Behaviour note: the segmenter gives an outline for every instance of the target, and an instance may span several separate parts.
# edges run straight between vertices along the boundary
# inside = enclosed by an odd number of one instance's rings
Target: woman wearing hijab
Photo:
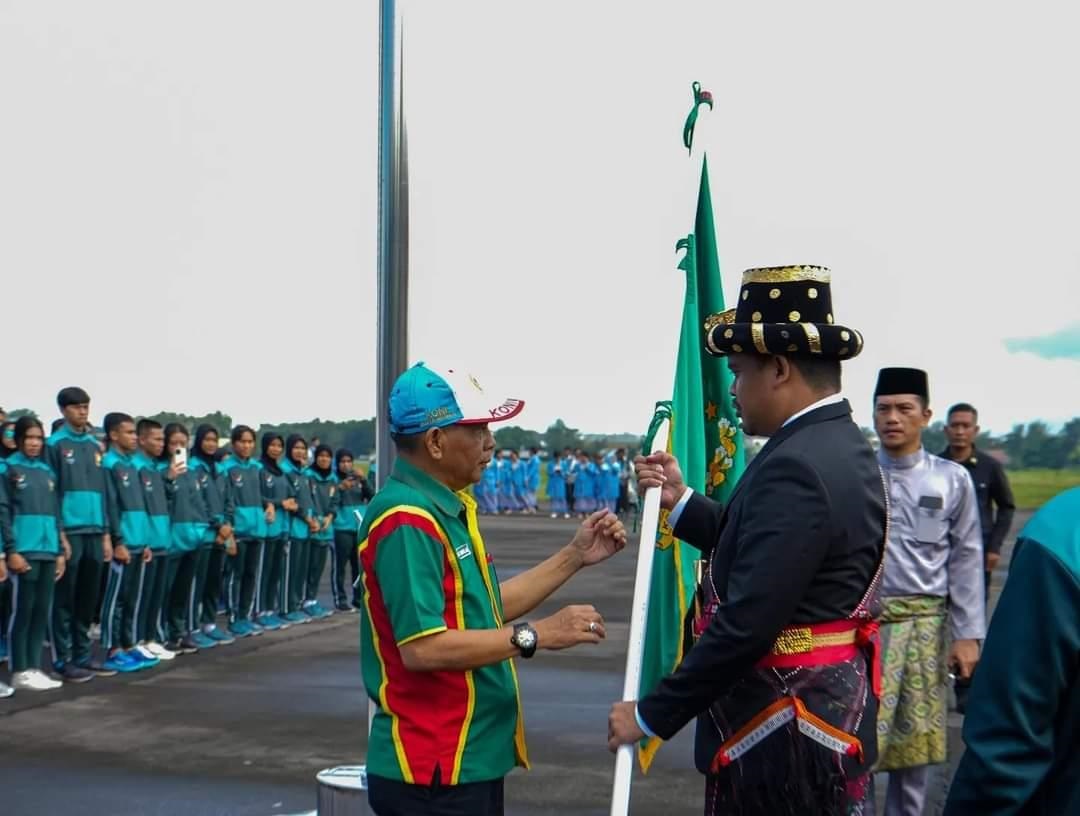
[[[24,416],[15,423],[15,435],[18,451],[4,461],[0,474],[0,532],[15,600],[10,623],[10,664],[13,688],[17,690],[45,691],[59,688],[63,682],[49,678],[40,669],[41,655],[55,584],[63,575],[66,564],[59,537],[60,508],[56,486],[56,474],[43,457],[44,435],[42,424],[34,417]],[[0,683],[0,697],[9,696],[12,690]]]
[[[212,425],[204,424],[198,427],[187,465],[204,486],[211,524],[203,533],[195,562],[191,593],[187,600],[187,628],[191,643],[200,650],[234,642],[234,638],[216,624],[218,604],[223,588],[223,572],[226,555],[236,555],[236,545],[233,540],[233,527],[225,519],[225,501],[228,484],[223,478],[219,465],[219,433]]]
[[[257,576],[255,606],[257,613],[255,624],[264,629],[274,630],[288,628],[290,624],[277,614],[280,610],[278,604],[286,541],[290,525],[290,514],[298,511],[298,503],[290,481],[286,476],[280,464],[284,458],[285,444],[282,436],[275,433],[267,433],[262,436],[261,477],[263,503],[272,505],[275,512],[273,520],[267,522],[265,537],[260,547],[256,571]]]
[[[170,544],[166,577],[167,591],[161,612],[161,627],[164,631],[167,649],[175,653],[192,654],[200,650],[192,635],[191,609],[196,570],[204,541],[211,528],[212,513],[209,498],[211,477],[206,469],[190,466],[185,459],[178,459],[187,449],[189,438],[187,429],[179,423],[170,423],[165,428],[165,444],[158,466],[165,472],[170,520]],[[167,477],[171,471],[173,479]]]
[[[15,437],[15,422],[4,422],[0,428],[0,460],[5,459],[13,455],[17,452],[18,448]]]
[[[286,439],[286,455],[282,463],[282,469],[290,482],[298,505],[297,510],[290,513],[290,524],[283,584],[281,595],[285,621],[292,623],[309,623],[313,618],[302,609],[309,565],[310,537],[318,526],[314,518],[314,501],[310,480],[305,472],[308,460],[308,447],[306,441],[297,433]]]
[[[226,608],[229,619],[229,631],[235,638],[262,634],[262,627],[252,622],[258,578],[258,571],[268,527],[276,521],[277,511],[273,504],[264,500],[262,495],[263,465],[254,455],[256,439],[254,430],[248,426],[240,425],[233,429],[230,439],[231,455],[221,462],[218,469],[227,487],[226,520],[234,522],[236,554],[229,557],[225,566]]]
[[[333,455],[330,446],[319,445],[315,450],[312,463],[306,472],[311,481],[314,500],[314,516],[318,526],[311,536],[311,548],[304,607],[305,611],[314,618],[323,618],[334,614],[317,601],[319,587],[329,553],[333,549],[334,533],[332,526],[337,508],[337,488],[333,471]]]
[[[338,508],[334,518],[334,558],[332,562],[331,586],[336,610],[342,612],[351,612],[359,609],[356,587],[359,571],[357,532],[367,506],[374,494],[363,474],[355,472],[353,452],[340,447],[335,455],[335,478],[338,489]],[[344,585],[346,565],[351,565],[352,601]]]

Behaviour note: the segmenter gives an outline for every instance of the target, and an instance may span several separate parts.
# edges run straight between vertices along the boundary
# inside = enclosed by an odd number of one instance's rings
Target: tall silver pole
[[[380,28],[378,266],[376,453],[376,487],[381,487],[389,475],[395,457],[389,431],[387,407],[392,385],[408,364],[408,174],[406,134],[404,113],[403,30],[402,17],[397,0],[380,0]]]

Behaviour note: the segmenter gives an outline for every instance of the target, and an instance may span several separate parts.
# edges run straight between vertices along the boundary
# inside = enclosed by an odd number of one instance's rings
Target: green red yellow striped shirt
[[[516,765],[528,766],[516,673],[511,660],[469,671],[411,672],[404,667],[399,647],[413,640],[451,629],[491,629],[503,626],[502,602],[495,568],[479,533],[475,501],[466,493],[455,493],[403,460],[398,460],[390,479],[372,501],[359,532],[362,594],[361,649],[362,673],[367,693],[376,704],[367,758],[367,773],[412,784],[431,785],[437,769],[442,784],[459,784],[500,779]]]

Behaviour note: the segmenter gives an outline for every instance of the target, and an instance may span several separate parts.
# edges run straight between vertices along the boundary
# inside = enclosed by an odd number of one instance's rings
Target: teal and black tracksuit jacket
[[[19,451],[0,463],[0,532],[4,553],[9,556],[16,553],[29,560],[55,560],[61,551],[59,536],[60,520],[60,508],[54,471],[41,457],[32,459]]]
[[[45,459],[56,475],[61,503],[61,529],[70,534],[98,534],[107,531],[105,477],[102,468],[103,456],[96,438],[91,433],[79,433],[66,424],[47,440]]]
[[[178,521],[182,524],[189,521],[201,526],[201,544],[211,544],[216,540],[217,532],[225,521],[225,491],[228,485],[223,478],[219,467],[216,474],[212,474],[208,466],[202,459],[192,456],[188,463],[188,471],[177,480],[177,502],[186,507],[187,498],[181,498],[180,493],[190,497],[192,510],[183,512],[184,519],[180,519],[174,510],[174,541],[178,536],[183,540],[190,532],[190,528],[184,528],[179,534],[175,528]],[[206,517],[204,526],[198,510],[200,503],[195,493],[201,494],[204,500]],[[187,483],[195,480],[198,484],[197,488]]]
[[[138,473],[143,489],[147,515],[147,523],[149,535],[147,546],[151,547],[154,555],[167,554],[170,549],[171,540],[169,499],[167,493],[163,470],[160,462],[156,462],[140,451],[133,455],[132,460],[138,469]]]
[[[294,495],[292,483],[282,470],[281,475],[274,474],[267,466],[261,466],[261,497],[264,509],[266,504],[272,504],[275,512],[274,522],[265,524],[265,539],[284,539],[288,534],[290,525],[289,512],[282,506],[282,502],[291,498],[298,498]]]
[[[333,528],[337,532],[347,532],[355,534],[359,528],[360,520],[355,516],[358,510],[362,515],[368,504],[373,497],[373,493],[367,481],[357,478],[352,479],[354,486],[347,490],[342,487],[343,478],[335,474],[334,479],[338,489],[337,505]]]
[[[114,546],[122,544],[133,554],[151,545],[154,538],[147,510],[146,499],[139,472],[139,466],[134,456],[127,456],[113,448],[104,455],[103,466],[106,471],[106,495],[108,510],[109,530]]]
[[[241,540],[264,539],[268,531],[265,519],[265,507],[262,496],[261,477],[262,466],[254,457],[243,462],[234,455],[217,465],[225,490],[225,521],[233,526],[235,539]]]
[[[166,481],[166,490],[169,500],[171,524],[170,529],[170,552],[180,554],[194,551],[200,547],[209,531],[213,540],[213,531],[220,523],[224,510],[215,486],[206,466],[198,467],[195,463],[202,465],[201,461],[196,459],[172,482]],[[216,524],[212,523],[214,515],[211,510],[211,494],[216,498],[219,518]],[[167,472],[168,465],[163,466]]]
[[[312,540],[326,546],[333,542],[334,530],[332,525],[326,530],[321,529],[325,518],[329,516],[335,516],[338,508],[338,495],[336,477],[331,473],[324,477],[309,466],[304,472],[311,483],[314,502],[314,514],[320,525],[320,529],[311,536]]]
[[[291,461],[283,461],[282,469],[290,483],[293,497],[297,500],[298,510],[290,515],[290,523],[289,536],[291,540],[305,541],[310,537],[310,531],[306,520],[314,516],[314,501],[311,484],[305,470],[297,467]]]

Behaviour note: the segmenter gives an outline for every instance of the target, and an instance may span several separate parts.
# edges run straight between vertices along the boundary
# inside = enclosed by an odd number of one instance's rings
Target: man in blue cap
[[[512,658],[531,658],[537,649],[563,649],[584,643],[598,643],[605,635],[603,617],[590,605],[569,606],[535,623],[511,623],[532,611],[582,567],[601,562],[626,546],[626,532],[616,516],[603,510],[586,519],[571,542],[536,567],[500,583],[478,528],[477,507],[467,488],[480,481],[495,449],[489,423],[511,419],[524,409],[521,399],[488,400],[475,378],[454,370],[438,371],[421,363],[406,371],[396,382],[389,400],[390,428],[399,456],[386,483],[371,502],[358,535],[362,593],[361,664],[366,691],[376,705],[367,758],[369,805],[378,816],[400,816],[468,813],[472,816],[503,815],[503,777],[517,765],[528,767],[518,685]]]

